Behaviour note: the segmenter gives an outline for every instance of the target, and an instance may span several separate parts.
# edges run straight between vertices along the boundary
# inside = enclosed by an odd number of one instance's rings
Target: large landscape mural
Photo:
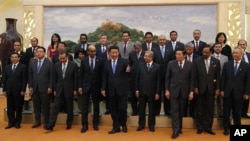
[[[49,44],[52,33],[59,33],[63,41],[66,41],[69,47],[69,51],[73,51],[74,48],[79,41],[79,35],[82,33],[86,33],[89,37],[88,41],[94,44],[99,41],[99,35],[105,33],[109,36],[109,41],[115,43],[121,40],[121,32],[125,30],[129,30],[132,36],[131,37],[133,41],[142,41],[145,32],[150,31],[154,34],[155,42],[158,35],[165,34],[169,40],[169,32],[173,30],[177,31],[179,35],[178,40],[185,43],[193,39],[192,35],[193,29],[199,29],[202,31],[202,35],[201,39],[209,43],[214,42],[216,34],[217,14],[217,10],[216,5],[173,5],[169,6],[166,5],[162,6],[125,6],[85,7],[45,7],[44,12],[44,44],[46,48]]]

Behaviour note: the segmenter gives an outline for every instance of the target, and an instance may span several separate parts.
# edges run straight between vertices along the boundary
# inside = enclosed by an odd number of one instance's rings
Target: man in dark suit
[[[196,118],[197,134],[200,134],[204,131],[212,135],[216,135],[215,134],[212,130],[214,111],[214,102],[215,96],[219,96],[220,82],[220,64],[219,60],[218,60],[213,57],[211,57],[212,49],[209,45],[208,45],[203,48],[203,57],[198,58],[193,64],[193,75],[195,79],[194,80],[194,92],[196,95],[196,114],[197,112]]]
[[[193,37],[195,39],[191,41],[194,46],[194,53],[200,56],[202,56],[202,52],[204,47],[205,46],[208,44],[205,42],[200,40],[201,35],[201,31],[199,29],[195,29],[193,32]]]
[[[144,37],[145,39],[145,41],[142,45],[142,50],[145,51],[150,51],[154,48],[158,47],[159,46],[155,43],[151,41],[153,41],[153,36],[152,32],[146,32]]]
[[[185,48],[186,54],[185,58],[187,62],[188,61],[192,63],[199,57],[200,57],[200,56],[194,53],[193,54],[194,48],[194,44],[193,46],[192,42],[187,42],[189,43],[185,44]],[[193,95],[193,99],[192,100],[188,100],[187,102],[188,104],[185,109],[184,112],[184,117],[188,115],[188,110],[189,112],[189,116],[193,117],[194,119],[195,117],[195,97],[196,99],[195,95]]]
[[[35,127],[41,126],[41,109],[43,109],[44,121],[44,127],[46,127],[49,122],[50,108],[49,95],[52,93],[54,72],[54,66],[52,62],[49,59],[45,58],[45,53],[46,51],[44,47],[37,47],[36,51],[37,59],[34,59],[31,63],[29,69],[29,91],[30,93],[33,97],[33,101],[35,117],[35,122],[33,126],[32,124],[32,128],[37,128]]]
[[[234,125],[241,125],[241,112],[243,99],[245,100],[249,100],[250,92],[250,66],[246,62],[242,61],[242,55],[244,54],[244,50],[239,47],[238,47],[233,50],[233,59],[235,60],[232,60],[224,64],[221,80],[221,95],[223,98],[224,103],[223,104],[224,115],[223,119],[224,135],[229,135],[230,119],[231,110],[232,108],[233,119]]]
[[[19,63],[20,57],[21,56],[17,53],[12,53],[10,58],[12,63],[6,66],[5,69],[3,77],[3,95],[7,97],[7,112],[8,120],[9,118],[8,125],[4,129],[8,129],[14,126],[18,129],[22,126],[20,126],[22,119],[22,110],[26,88],[27,83],[26,70],[26,66],[23,64]]]
[[[244,51],[244,55],[243,53],[242,59],[243,61],[249,64],[250,62],[250,53],[248,52],[246,52],[247,45],[247,41],[243,39],[242,39],[238,41],[238,47],[241,47]],[[241,115],[242,114],[241,116],[245,118],[250,118],[250,116],[248,114],[249,103],[249,99],[244,99],[243,102],[242,111]]]
[[[28,64],[26,53],[22,51],[22,45],[20,41],[15,41],[14,44],[14,51],[12,53],[14,52],[19,54],[20,56],[20,61],[19,62],[27,66]],[[10,64],[12,63],[10,58],[11,58],[10,54],[8,58],[7,63]]]
[[[173,52],[170,52],[166,45],[167,39],[166,41],[166,36],[162,35],[160,35],[158,39],[159,43],[159,45],[151,50],[154,52],[154,62],[160,65],[160,79],[161,77],[160,95],[161,95],[160,99],[156,100],[155,105],[155,111],[154,111],[156,115],[160,115],[161,108],[161,104],[162,100],[161,97],[163,98],[164,104],[164,111],[165,115],[170,116],[170,102],[165,96],[164,98],[165,88],[165,76],[166,70],[168,63],[170,60],[171,54],[169,54]]]
[[[77,79],[78,75],[77,65],[72,61],[68,60],[68,56],[67,52],[63,51],[59,51],[59,56],[60,62],[56,63],[55,66],[55,83],[54,87],[55,103],[53,108],[51,112],[49,124],[47,125],[45,129],[51,131],[52,131],[56,123],[57,118],[61,105],[64,99],[66,110],[67,115],[66,126],[66,130],[72,129],[71,128],[73,121],[73,99],[77,94],[78,87],[78,83]]]
[[[74,59],[78,58],[77,57],[77,52],[81,49],[85,50],[87,53],[89,44],[87,42],[88,37],[87,34],[83,33],[81,34],[80,35],[80,44],[75,48],[74,55]]]
[[[102,56],[106,51],[107,53],[107,49],[108,39],[106,34],[101,34],[100,37],[100,43],[96,45],[96,55],[100,57],[102,57]]]
[[[167,47],[171,55],[171,60],[175,60],[175,51],[178,49],[183,49],[184,51],[184,44],[181,42],[177,41],[178,34],[176,30],[175,32],[174,30],[170,32],[170,38],[171,40],[166,43],[166,47]]]
[[[135,95],[136,87],[135,89],[136,81],[136,75],[139,63],[142,62],[144,62],[144,51],[142,51],[142,46],[141,42],[136,41],[135,44],[134,49],[135,47],[135,51],[130,54],[129,57],[129,64],[131,68],[130,78],[131,78],[130,84],[132,93],[131,96],[131,100],[132,114],[133,116],[138,115],[138,99]]]
[[[141,62],[138,67],[137,71],[136,80],[136,90],[135,94],[139,99],[139,122],[138,120],[139,125],[137,129],[137,131],[141,131],[145,128],[146,118],[145,111],[146,107],[146,103],[148,103],[149,114],[148,117],[148,126],[150,131],[153,132],[155,131],[155,116],[154,109],[155,105],[155,100],[158,100],[160,97],[160,65],[154,62],[153,61],[154,53],[151,51],[146,51],[144,57],[145,62]]]
[[[102,90],[101,92],[103,96],[106,96],[106,84],[107,86],[108,84],[111,115],[113,122],[113,126],[112,130],[107,133],[112,134],[119,132],[120,132],[120,126],[122,126],[122,131],[126,133],[128,131],[127,128],[126,124],[127,118],[127,99],[129,91],[128,92],[129,82],[129,76],[130,68],[127,60],[122,58],[119,58],[119,48],[116,46],[111,46],[109,50],[111,58],[112,59],[106,62],[105,62],[103,74],[102,85]]]
[[[169,62],[167,69],[165,86],[166,88],[165,96],[171,101],[171,115],[173,132],[172,137],[173,139],[178,137],[182,132],[182,122],[183,116],[185,111],[184,111],[187,106],[187,99],[192,100],[193,96],[193,84],[191,78],[192,70],[192,63],[186,60],[185,61],[186,51],[184,50],[177,49],[176,54],[176,60],[173,60]]]
[[[54,64],[55,64],[60,61],[59,58],[59,52],[64,51],[66,51],[66,46],[65,42],[59,42],[58,45],[58,53],[53,56],[52,61]],[[71,54],[68,54],[68,59],[71,61],[73,61],[73,58]]]
[[[93,103],[93,110],[94,108],[93,117],[93,126],[94,130],[99,130],[98,123],[99,125],[99,114],[100,112],[99,103],[101,96],[101,87],[102,79],[103,65],[103,61],[101,57],[96,56],[96,47],[93,45],[89,45],[88,50],[88,52],[89,56],[87,57],[81,62],[80,73],[79,90],[78,88],[79,93],[82,95],[83,106],[82,104],[82,127],[81,132],[83,133],[87,131],[88,129],[88,114],[89,110],[90,96],[91,96]]]
[[[31,58],[34,58],[35,49],[38,47],[38,39],[35,37],[34,36],[31,40],[31,47],[27,48],[26,50],[26,54],[28,62],[29,65],[29,63]]]

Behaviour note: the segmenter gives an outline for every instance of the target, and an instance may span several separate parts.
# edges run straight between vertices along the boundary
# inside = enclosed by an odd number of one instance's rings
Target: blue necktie
[[[90,65],[92,72],[94,70],[94,66],[93,59],[91,59],[91,63]]]
[[[12,68],[13,73],[15,73],[16,67],[16,65],[13,65],[13,70]]]
[[[236,76],[238,68],[237,67],[238,62],[236,60],[234,67],[234,75]]]
[[[114,59],[112,65],[113,74],[115,74],[116,68],[116,64]]]
[[[161,46],[161,51],[162,57],[163,59],[165,54],[164,47],[164,46]]]
[[[38,61],[38,65],[37,68],[39,74],[41,67],[41,60]]]

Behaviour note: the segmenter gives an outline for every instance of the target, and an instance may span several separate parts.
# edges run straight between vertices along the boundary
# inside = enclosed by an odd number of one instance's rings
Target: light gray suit
[[[49,59],[45,58],[38,73],[38,59],[31,61],[29,68],[29,88],[33,88],[33,100],[35,116],[35,120],[36,124],[41,124],[41,109],[43,109],[44,119],[44,123],[45,125],[49,123],[50,107],[49,99],[48,88],[53,88],[53,82],[54,72],[53,74],[54,66],[53,64]]]
[[[217,113],[219,117],[222,117],[223,115],[223,98],[221,96],[217,96],[216,103],[217,101]],[[228,62],[228,57],[224,55],[220,54],[219,56],[220,56],[218,59],[217,54],[216,55],[215,53],[211,55],[220,61],[221,70],[220,74],[222,74],[223,67],[226,62]]]
[[[134,43],[130,41],[127,42],[126,46],[126,50],[124,53],[124,45],[125,47],[124,41],[120,41],[122,42],[117,43],[117,45],[119,48],[119,52],[122,58],[127,59],[128,61],[129,55],[129,54],[133,52],[135,50],[134,47]]]

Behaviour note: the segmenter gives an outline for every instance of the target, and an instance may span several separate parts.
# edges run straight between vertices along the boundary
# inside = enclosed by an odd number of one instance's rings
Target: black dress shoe
[[[123,132],[126,133],[128,132],[127,126],[123,126],[122,129]]]
[[[215,131],[214,133],[211,129],[207,129],[204,131],[212,135],[215,135]]]
[[[110,111],[107,110],[104,114],[106,115],[110,114]]]
[[[88,130],[88,126],[83,126],[81,130],[81,133],[83,133],[87,131]]]
[[[198,129],[197,132],[197,134],[199,134],[203,133],[203,130],[202,129]]]
[[[5,128],[5,129],[9,129],[13,127],[15,125],[7,125]]]
[[[242,117],[246,118],[250,118],[250,116],[247,115],[249,114],[243,114]]]
[[[93,129],[97,131],[99,130],[99,129],[98,125],[93,125]]]
[[[48,131],[53,131],[53,127],[51,126],[45,126],[44,129]]]
[[[178,132],[174,132],[171,137],[173,139],[177,138],[179,136]]]
[[[20,129],[21,128],[20,124],[17,124],[15,125],[16,129]]]
[[[155,128],[153,127],[149,127],[149,129],[151,132],[155,132]]]
[[[71,129],[71,125],[67,125],[66,128],[66,130],[70,130]]]
[[[37,123],[36,123],[34,124],[33,124],[31,128],[36,128],[42,125]]]
[[[136,131],[140,131],[144,129],[146,127],[140,126],[139,126]]]
[[[120,132],[120,129],[112,129],[112,130],[107,133],[109,134],[114,134]]]
[[[223,134],[227,136],[228,134],[229,136],[229,132],[230,133],[228,129],[224,129],[224,130]]]
[[[183,133],[181,128],[178,133],[181,134]]]

